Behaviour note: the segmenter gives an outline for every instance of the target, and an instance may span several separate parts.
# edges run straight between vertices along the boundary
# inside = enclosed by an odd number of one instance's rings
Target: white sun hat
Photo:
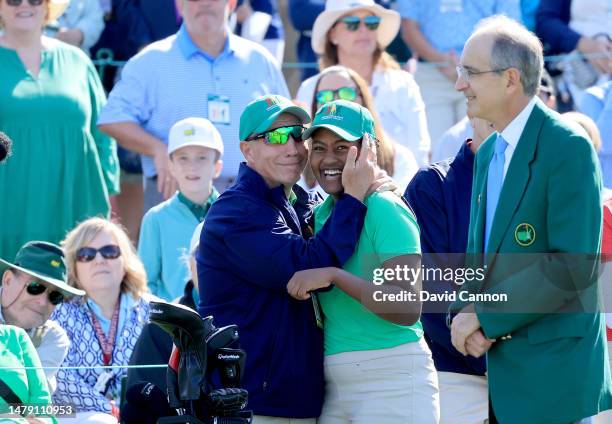
[[[49,0],[48,5],[48,12],[47,21],[52,22],[57,19],[62,15],[69,4],[69,0]]]
[[[320,55],[324,53],[325,45],[328,32],[340,17],[352,11],[363,9],[368,10],[381,18],[381,23],[377,30],[377,37],[379,45],[385,49],[393,40],[399,31],[401,23],[401,18],[398,12],[383,7],[377,4],[372,0],[327,0],[324,11],[317,17],[313,26],[311,44],[314,51]]]

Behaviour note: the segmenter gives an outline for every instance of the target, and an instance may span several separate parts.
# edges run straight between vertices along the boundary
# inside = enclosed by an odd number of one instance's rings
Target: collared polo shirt
[[[212,191],[206,202],[203,204],[198,204],[194,202],[187,198],[184,194],[179,191],[177,194],[178,199],[191,211],[194,216],[199,222],[203,221],[205,216],[213,202],[218,198],[219,194],[215,188],[213,187]]]
[[[189,278],[189,271],[186,260],[189,256],[189,244],[195,229],[204,218],[213,202],[217,200],[218,192],[214,189],[204,205],[195,204],[179,192],[167,200],[151,208],[144,216],[142,221],[138,249],[138,253],[146,270],[148,285],[152,293],[170,302],[182,294],[186,282]]]
[[[239,147],[238,131],[240,114],[249,102],[265,94],[277,94],[289,97],[289,93],[283,76],[275,60],[262,46],[230,33],[223,50],[215,59],[202,51],[194,44],[184,25],[176,34],[152,44],[128,61],[122,72],[121,80],[116,84],[98,120],[98,125],[125,122],[134,122],[166,144],[170,128],[177,121],[190,117],[209,118],[209,107],[214,100],[229,104],[229,124],[215,123],[224,141],[224,149],[222,177],[236,177],[242,156]],[[145,177],[154,177],[156,173],[152,157],[140,156]]]

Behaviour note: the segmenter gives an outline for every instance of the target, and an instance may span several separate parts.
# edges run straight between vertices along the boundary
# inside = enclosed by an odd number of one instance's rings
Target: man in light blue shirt
[[[426,107],[429,131],[432,142],[432,151],[435,151],[442,134],[465,116],[465,98],[453,89],[456,78],[456,67],[464,45],[477,22],[486,17],[502,13],[520,22],[521,16],[519,0],[398,0],[397,9],[402,17],[402,34],[403,38],[420,60],[433,63],[446,63],[447,65],[436,66],[421,62],[414,77],[420,87]]]
[[[240,113],[250,101],[264,94],[277,94],[288,96],[287,86],[275,60],[263,47],[230,33],[227,27],[228,18],[235,5],[235,0],[220,0],[212,3],[187,0],[178,0],[177,5],[184,22],[177,34],[151,44],[128,62],[122,72],[122,78],[112,91],[98,121],[100,129],[113,137],[124,147],[141,154],[144,178],[145,195],[144,206],[146,210],[173,195],[178,187],[168,171],[167,138],[171,124],[188,117],[203,117],[213,122],[227,144],[222,175],[215,183],[220,192],[231,183],[237,174],[241,157],[238,140],[238,120]]]
[[[590,117],[596,124],[600,132],[601,138],[601,148],[598,153],[603,176],[603,184],[605,188],[612,189],[612,81],[609,81],[604,84],[587,89],[581,99],[579,107],[579,111]]]

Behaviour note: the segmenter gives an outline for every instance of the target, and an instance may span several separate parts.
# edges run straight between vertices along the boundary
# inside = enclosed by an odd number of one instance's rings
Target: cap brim
[[[59,18],[62,15],[69,4],[69,0],[53,0],[48,3],[48,9],[47,22],[52,22]]]
[[[50,284],[56,287],[61,291],[67,294],[71,295],[75,295],[82,296],[86,294],[85,291],[75,288],[60,280],[47,276],[43,274],[37,273],[27,269],[13,264],[0,258],[0,265],[4,265],[6,269],[7,268],[13,268],[32,276],[40,280]]]
[[[314,132],[319,129],[326,129],[330,131],[346,141],[353,142],[361,139],[361,136],[356,136],[351,134],[347,131],[337,126],[329,124],[317,124],[319,125],[314,125],[310,127],[305,131],[303,135],[303,139],[305,140],[311,137]]]
[[[221,149],[220,151],[218,147],[215,147],[210,143],[206,141],[199,141],[195,140],[193,141],[187,142],[178,146],[171,150],[169,148],[168,153],[168,155],[170,155],[176,151],[184,147],[191,146],[197,146],[209,148],[218,152],[221,156],[223,155],[223,151]]]
[[[255,134],[260,134],[268,130],[270,127],[279,116],[284,113],[288,113],[295,116],[299,119],[302,124],[306,124],[310,122],[311,118],[307,111],[300,107],[296,105],[282,108],[278,111],[274,113],[258,126],[254,131]]]
[[[311,45],[314,52],[320,55],[324,54],[327,34],[331,28],[340,17],[355,10],[365,9],[370,11],[381,18],[381,22],[377,30],[377,41],[384,50],[395,38],[399,31],[401,26],[401,18],[398,12],[378,5],[372,6],[358,6],[345,10],[323,11],[316,19],[312,31]]]

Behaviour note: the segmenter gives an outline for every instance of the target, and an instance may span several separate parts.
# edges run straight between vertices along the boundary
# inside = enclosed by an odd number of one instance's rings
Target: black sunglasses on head
[[[115,259],[122,255],[119,246],[115,245],[106,245],[98,249],[91,247],[83,247],[77,250],[76,255],[76,260],[79,262],[88,262],[93,261],[99,251],[103,258],[108,259]]]
[[[21,5],[24,0],[6,0],[7,4],[10,6],[17,7]],[[43,4],[45,0],[27,0],[28,3],[32,6],[39,6]]]
[[[27,293],[33,296],[36,296],[48,291],[48,298],[49,302],[53,305],[58,305],[64,301],[64,294],[59,291],[50,289],[45,285],[37,281],[32,281],[26,285],[26,289]]]

